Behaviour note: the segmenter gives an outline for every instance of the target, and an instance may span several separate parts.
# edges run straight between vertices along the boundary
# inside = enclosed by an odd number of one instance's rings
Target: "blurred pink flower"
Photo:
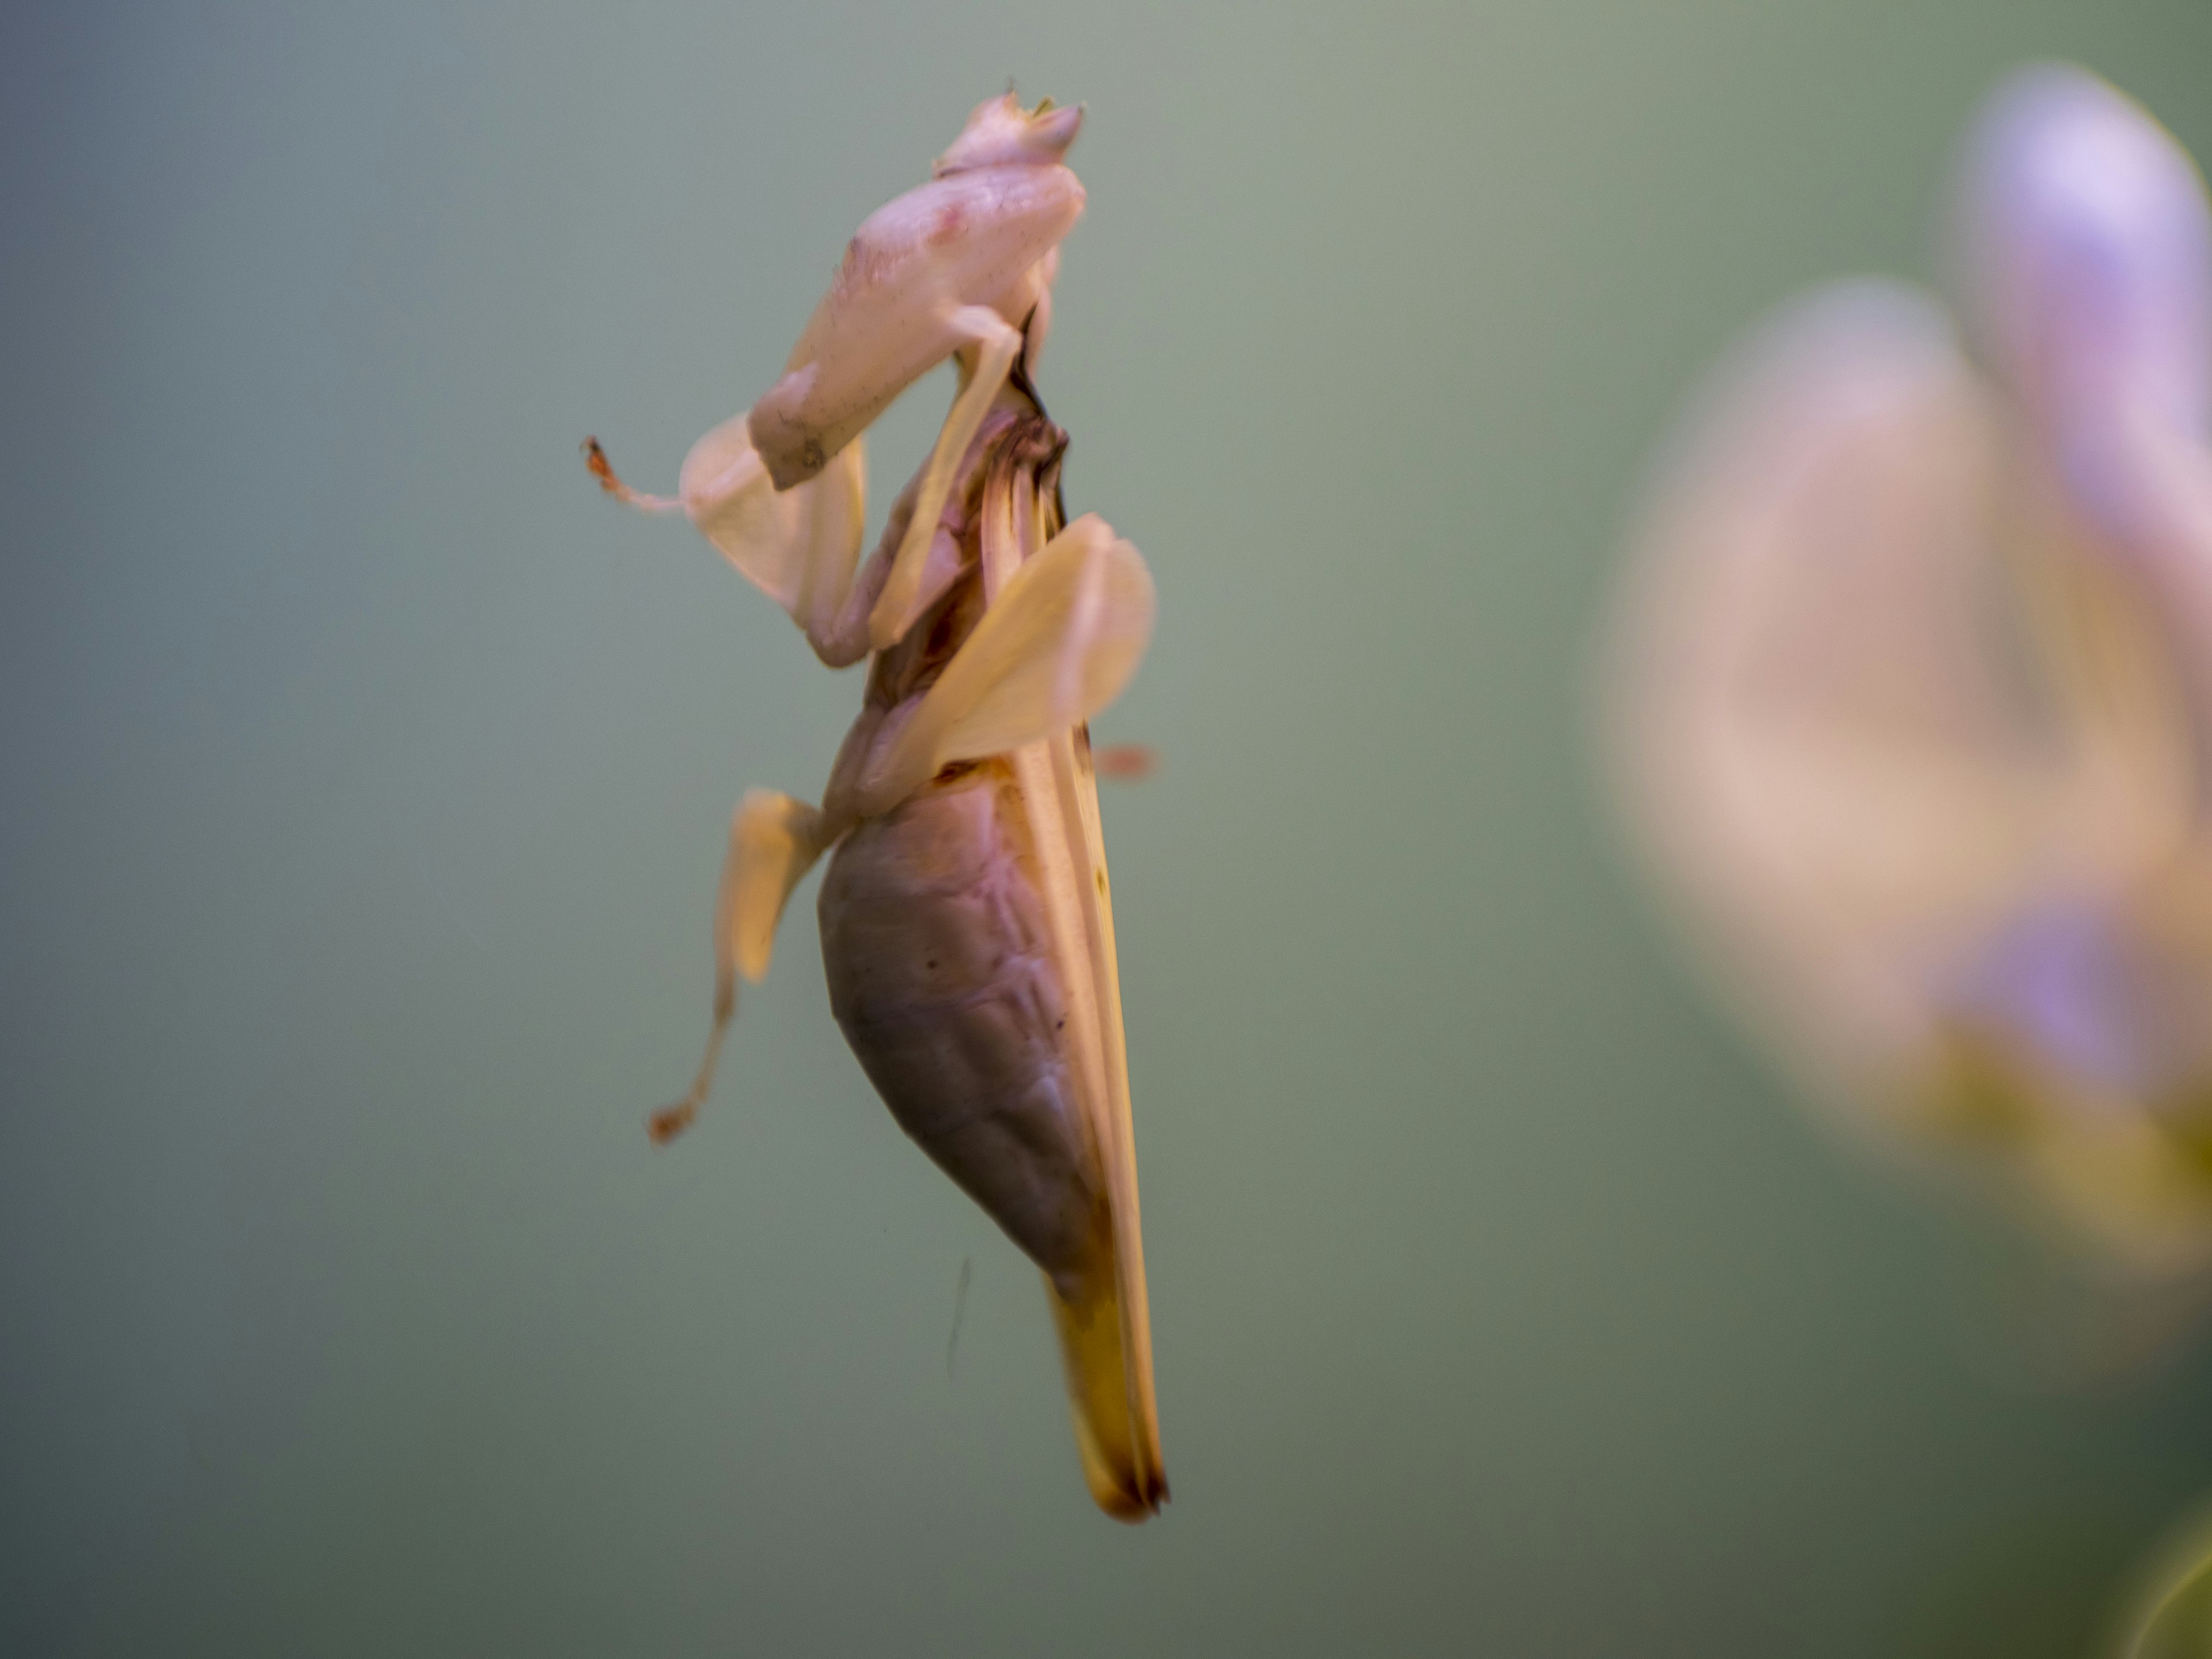
[[[1707,386],[1659,471],[1636,536],[1606,662],[1608,758],[1637,848],[1720,988],[1808,1091],[1875,1145],[1977,1170],[2125,1280],[2195,1281],[2212,1269],[2212,213],[2191,159],[2142,109],[2086,71],[2051,66],[2022,72],[1997,92],[1965,146],[1953,216],[1960,328],[1934,297],[1888,281],[1846,282],[1795,301],[1754,334]]]

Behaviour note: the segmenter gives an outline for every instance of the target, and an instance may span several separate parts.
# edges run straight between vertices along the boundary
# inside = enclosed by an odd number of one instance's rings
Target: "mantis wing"
[[[1110,895],[1087,731],[1062,732],[1018,757],[1018,768],[1031,775],[1048,765],[1066,859],[1054,885],[1062,908],[1073,898],[1088,947],[1082,969],[1091,992],[1086,1010],[1098,1067],[1085,1101],[1106,1188],[1111,1267],[1072,1303],[1048,1279],[1047,1288],[1060,1340],[1080,1454],[1094,1501],[1115,1518],[1135,1522],[1155,1511],[1168,1495],[1158,1429],[1129,1085]]]
[[[1099,1261],[1071,1297],[1048,1276],[1045,1284],[1060,1340],[1079,1452],[1093,1501],[1114,1518],[1137,1522],[1155,1511],[1168,1496],[1158,1419],[1130,1097],[1110,894],[1086,728],[1061,726],[1012,752],[1069,1004],[1071,1047],[1086,1131],[1106,1200]],[[1095,517],[1080,520],[1024,561],[1021,553],[1046,539],[1046,505],[1037,493],[1025,490],[986,503],[981,545],[986,583],[998,612],[1042,574],[1048,582],[1069,545],[1095,547],[1111,534]],[[1099,590],[1121,586],[1125,641],[1116,647],[1112,628],[1092,624],[1092,638],[1104,641],[1087,666],[1101,683],[1060,696],[1103,704],[1133,666],[1151,624],[1151,590],[1139,562],[1115,582],[1092,577]],[[1114,607],[1101,590],[1067,605],[1078,617],[1089,606]],[[964,733],[972,741],[993,736],[980,720]],[[1087,665],[1069,660],[1071,676]]]

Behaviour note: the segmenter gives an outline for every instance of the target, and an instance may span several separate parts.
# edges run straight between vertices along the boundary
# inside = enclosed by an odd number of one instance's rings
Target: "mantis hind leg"
[[[1020,567],[891,741],[871,757],[858,785],[858,811],[862,817],[885,811],[909,796],[947,763],[1009,752],[1088,719],[1120,695],[1149,642],[1157,603],[1142,556],[1094,514],[1085,514]]]
[[[653,1114],[647,1128],[655,1143],[666,1144],[694,1122],[710,1091],[722,1046],[737,1010],[738,977],[757,983],[764,977],[770,962],[775,930],[792,890],[831,842],[822,813],[807,804],[775,791],[749,790],[733,814],[713,921],[715,977],[712,1025],[702,1063],[689,1091],[678,1102]]]

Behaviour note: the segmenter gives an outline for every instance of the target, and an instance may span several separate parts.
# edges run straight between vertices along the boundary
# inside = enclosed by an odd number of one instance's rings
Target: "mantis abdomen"
[[[817,911],[832,1012],[863,1068],[902,1128],[1048,1276],[1063,1297],[1076,1297],[1098,1257],[1103,1202],[1080,1114],[1066,1029],[1067,1006],[1010,767],[988,762],[926,788],[886,816],[863,823],[841,843],[823,878]]]
[[[1019,759],[999,757],[948,769],[889,812],[864,820],[839,845],[823,879],[817,910],[832,1011],[867,1076],[901,1126],[1045,1273],[1087,1483],[1101,1508],[1121,1520],[1142,1520],[1164,1499],[1134,1225],[1118,1239],[1115,1204],[1134,1205],[1133,1171],[1125,1169],[1119,1200],[1109,1172],[1127,1149],[1105,1146],[1085,1105],[1085,1068],[1098,1069],[1103,1042],[1095,990],[1070,984],[1094,969],[1069,957],[1051,917],[1049,848],[1037,846],[1040,803],[1025,792]]]

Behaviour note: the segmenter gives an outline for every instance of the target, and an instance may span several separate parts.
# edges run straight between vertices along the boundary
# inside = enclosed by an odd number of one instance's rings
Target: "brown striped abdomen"
[[[1101,1250],[1103,1209],[1076,1096],[1065,1024],[1067,1013],[1010,769],[989,762],[929,786],[885,817],[861,823],[836,849],[822,885],[817,912],[832,1012],[864,1069],[902,1127],[1071,1297],[1084,1285]]]

